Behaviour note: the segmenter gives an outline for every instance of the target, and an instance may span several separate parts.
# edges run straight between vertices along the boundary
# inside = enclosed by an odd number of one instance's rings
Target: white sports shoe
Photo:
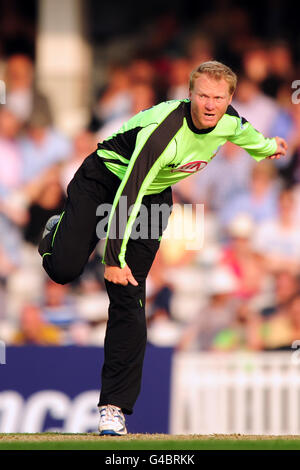
[[[99,406],[100,417],[99,428],[100,435],[127,435],[127,430],[125,426],[125,418],[123,413],[119,407],[112,405]]]
[[[60,217],[60,215],[53,215],[53,216],[49,218],[45,226],[42,237],[43,238],[46,236],[59,221]]]

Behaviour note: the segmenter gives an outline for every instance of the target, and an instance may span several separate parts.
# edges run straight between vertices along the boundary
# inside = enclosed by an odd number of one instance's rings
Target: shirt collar
[[[185,115],[189,129],[193,132],[197,134],[205,134],[211,132],[217,126],[215,126],[208,128],[203,129],[199,129],[194,125],[191,114],[191,102],[190,100],[186,102],[185,109]]]

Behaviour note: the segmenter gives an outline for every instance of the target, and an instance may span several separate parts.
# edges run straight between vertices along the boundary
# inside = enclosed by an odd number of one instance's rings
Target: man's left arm
[[[234,135],[228,137],[228,140],[246,150],[255,160],[260,161],[268,156],[271,159],[278,159],[286,154],[287,144],[285,140],[281,137],[267,138],[253,127],[250,123],[243,118],[237,118],[238,124]]]

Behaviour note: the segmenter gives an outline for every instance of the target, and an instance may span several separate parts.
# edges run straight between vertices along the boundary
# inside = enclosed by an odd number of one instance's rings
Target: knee
[[[49,270],[45,269],[48,275],[55,283],[59,284],[64,285],[72,281],[73,279],[68,274],[68,273],[59,272],[54,270]]]
[[[55,283],[59,284],[64,285],[71,282],[77,278],[81,273],[82,272],[75,272],[74,269],[69,269],[66,267],[59,266],[54,263],[49,262],[50,255],[48,258],[48,256],[44,258],[43,262],[43,266],[48,275]]]
[[[70,279],[66,277],[62,277],[59,273],[59,275],[53,274],[55,275],[51,274],[51,276],[49,273],[49,277],[56,283],[59,284],[64,285],[72,281],[70,280],[68,280]]]

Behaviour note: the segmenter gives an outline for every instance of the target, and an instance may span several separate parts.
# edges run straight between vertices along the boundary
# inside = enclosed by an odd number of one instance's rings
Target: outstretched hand
[[[288,147],[287,142],[283,138],[276,136],[275,139],[277,144],[277,148],[274,154],[268,157],[270,159],[278,159],[286,155],[286,152]]]
[[[122,268],[115,266],[110,266],[106,265],[105,268],[104,274],[104,278],[108,281],[112,282],[116,284],[120,284],[125,286],[128,285],[128,282],[135,286],[138,286],[138,283],[135,279],[130,269],[126,264],[124,268]]]

